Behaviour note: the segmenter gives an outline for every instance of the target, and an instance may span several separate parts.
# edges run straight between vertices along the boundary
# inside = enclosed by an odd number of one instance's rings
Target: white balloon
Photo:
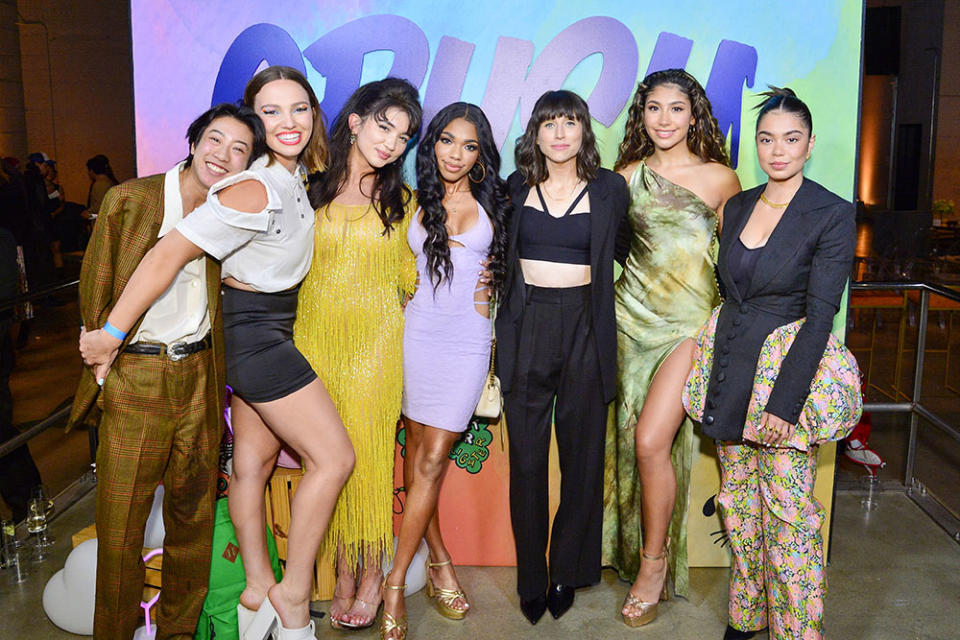
[[[64,581],[64,570],[60,570],[54,574],[45,586],[42,598],[42,602],[45,613],[53,624],[68,632],[79,635],[93,635],[94,601],[95,590],[91,588],[81,593],[69,592]]]
[[[410,564],[407,572],[406,581],[407,588],[405,592],[408,596],[422,589],[426,584],[426,563],[429,557],[429,549],[423,538]],[[384,576],[392,570],[393,564],[392,559],[389,560],[385,559],[382,568]],[[398,539],[395,535],[393,546],[395,554],[396,552]]]
[[[144,547],[150,549],[158,548],[162,546],[165,533],[162,510],[164,493],[164,489],[162,485],[158,485],[155,492],[152,507],[145,526],[144,543]]]
[[[133,640],[153,640],[156,636],[156,628],[155,623],[151,620],[151,633],[148,634],[145,626],[138,627],[133,637]]]
[[[63,580],[66,588],[71,597],[79,596],[88,593],[92,594],[95,590],[96,582],[98,540],[94,538],[83,542],[73,549],[67,558],[63,570]]]

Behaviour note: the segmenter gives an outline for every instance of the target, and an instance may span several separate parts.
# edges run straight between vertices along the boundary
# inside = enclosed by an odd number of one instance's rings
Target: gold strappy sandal
[[[407,617],[404,613],[398,620],[384,609],[381,622],[379,629],[379,636],[380,640],[387,640],[387,638],[393,631],[397,631],[398,635],[392,640],[405,640],[408,628]],[[386,584],[387,576],[384,577],[383,589],[398,590],[402,591],[406,589],[407,585],[397,586]]]
[[[632,627],[641,627],[654,621],[658,614],[658,602],[669,600],[668,582],[669,578],[669,563],[667,563],[664,579],[659,601],[653,602],[643,602],[628,591],[621,609],[628,607],[639,612],[637,615],[629,615],[622,613],[625,625]],[[643,558],[651,561],[655,561],[667,558],[669,550],[669,538],[663,550],[660,554],[652,556],[642,551]]]
[[[448,619],[457,620],[463,620],[469,607],[466,595],[462,589],[444,589],[435,586],[430,575],[430,568],[446,566],[452,564],[452,560],[434,563],[428,560],[426,573],[427,577],[427,591],[428,595],[433,601],[439,613]],[[468,605],[463,609],[458,609],[452,605],[457,599],[461,599]]]

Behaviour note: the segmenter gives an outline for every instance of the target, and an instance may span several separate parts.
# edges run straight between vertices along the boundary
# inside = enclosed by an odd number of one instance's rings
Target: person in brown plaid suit
[[[144,566],[141,558],[145,526],[157,485],[162,482],[165,489],[163,512],[165,528],[162,587],[157,616],[157,638],[192,638],[208,587],[219,444],[222,435],[225,389],[219,263],[203,256],[182,268],[172,286],[151,306],[128,333],[108,375],[98,381],[91,368],[84,369],[68,425],[99,423],[97,507],[98,550],[94,638],[107,640],[131,638],[139,622]],[[79,294],[84,326],[101,327],[136,268],[148,250],[180,220],[205,201],[210,187],[226,176],[246,169],[266,148],[262,122],[250,108],[221,103],[198,117],[187,130],[190,156],[165,174],[132,180],[110,189],[104,200],[82,265]]]

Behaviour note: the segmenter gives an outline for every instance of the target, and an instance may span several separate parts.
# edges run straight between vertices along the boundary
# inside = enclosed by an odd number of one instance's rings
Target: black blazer
[[[629,193],[626,183],[619,174],[600,168],[596,179],[586,185],[590,201],[591,231],[590,254],[591,278],[591,300],[593,327],[601,370],[601,380],[605,403],[612,401],[616,394],[616,325],[613,300],[613,264],[615,259],[622,264],[629,250],[631,233],[628,221]],[[508,241],[504,287],[495,323],[497,342],[497,369],[504,393],[508,393],[512,387],[522,316],[526,298],[526,285],[519,264],[517,241],[521,212],[530,190],[520,172],[516,170],[507,180],[512,205],[508,228]]]
[[[724,223],[719,252],[718,271],[726,292],[726,297],[717,322],[714,357],[703,420],[703,432],[718,440],[738,442],[741,438],[759,353],[765,339],[775,328],[807,317],[788,352],[766,406],[766,411],[792,424],[797,422],[825,348],[829,333],[852,267],[856,239],[854,206],[811,180],[805,178],[759,256],[748,291],[739,291],[728,270],[727,259],[732,244],[737,241],[766,184],[733,196],[724,206]]]

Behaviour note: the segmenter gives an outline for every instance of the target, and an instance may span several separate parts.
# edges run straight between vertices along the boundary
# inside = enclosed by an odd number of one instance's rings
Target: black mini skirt
[[[302,388],[318,377],[306,359],[296,348],[293,341],[293,327],[296,314],[299,287],[279,293],[252,292],[224,286],[222,296],[227,383],[239,397],[250,403],[264,403],[282,398]]]

